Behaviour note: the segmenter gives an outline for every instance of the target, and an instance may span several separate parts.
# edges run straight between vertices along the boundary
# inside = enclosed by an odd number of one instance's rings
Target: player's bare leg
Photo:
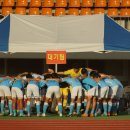
[[[94,117],[94,114],[96,106],[97,101],[96,97],[93,97],[92,102],[92,108],[91,112],[90,117]]]
[[[87,98],[88,100],[85,112],[82,116],[84,117],[88,117],[88,113],[89,115],[88,111],[89,112],[92,100],[92,96],[88,96]]]

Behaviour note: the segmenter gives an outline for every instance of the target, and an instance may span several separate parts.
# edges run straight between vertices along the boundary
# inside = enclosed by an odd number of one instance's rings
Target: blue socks
[[[77,114],[80,114],[81,103],[77,103]]]
[[[58,108],[60,113],[62,113],[62,104],[60,103],[58,103]]]
[[[27,108],[27,113],[30,114],[31,114],[30,101],[27,101],[27,106],[26,110]]]
[[[69,114],[72,114],[73,112],[74,107],[74,103],[71,103],[70,106],[70,110]]]
[[[45,101],[43,108],[43,113],[46,113],[48,107],[48,103],[46,102]]]
[[[12,105],[12,100],[9,100],[8,102],[9,110],[10,114],[13,114]]]
[[[103,102],[103,105],[104,115],[107,115],[107,102]]]
[[[4,113],[4,100],[1,100],[1,113]]]
[[[112,106],[112,102],[108,102],[108,112],[111,112]]]
[[[37,100],[36,105],[37,114],[40,114],[40,101],[38,101]]]

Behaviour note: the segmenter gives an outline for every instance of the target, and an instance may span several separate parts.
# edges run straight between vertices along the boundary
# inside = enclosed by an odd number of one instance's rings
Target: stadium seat
[[[110,16],[118,16],[119,10],[118,12],[118,8],[108,8],[107,14]]]
[[[12,7],[2,7],[2,15],[5,16],[6,16],[13,12]]]
[[[16,7],[15,12],[15,14],[21,14],[26,15],[26,8],[24,7]]]
[[[3,5],[1,6],[8,7],[13,7],[14,5],[14,0],[3,0]]]
[[[80,7],[80,0],[69,0],[69,7]]]
[[[2,5],[2,0],[0,0],[0,8]]]
[[[130,16],[130,8],[122,8],[120,11],[120,16]]]
[[[120,7],[120,0],[108,0],[108,7]]]
[[[53,7],[54,5],[54,0],[44,0],[42,3],[42,7]]]
[[[124,7],[130,7],[130,0],[122,0],[121,6]]]
[[[40,13],[39,8],[29,8],[29,15],[39,15]]]
[[[30,3],[30,7],[40,7],[41,5],[41,0],[31,0]]]
[[[93,5],[93,0],[82,0],[81,6],[84,7],[92,7]]]
[[[91,8],[81,8],[80,15],[91,15]]]
[[[95,7],[106,7],[107,5],[107,4],[106,0],[95,0]]]
[[[94,14],[100,14],[105,13],[105,12],[104,8],[95,8],[94,10]]]
[[[77,8],[69,8],[68,13],[70,15],[77,15],[75,16],[79,15],[79,9]]]
[[[17,0],[16,5],[18,7],[27,7],[28,5],[28,0]]]
[[[57,16],[66,15],[66,11],[65,8],[56,8],[55,11],[55,16]]]
[[[59,7],[67,7],[67,0],[56,0],[56,5],[54,6]]]
[[[42,8],[42,10],[41,14],[44,15],[52,15],[52,8]]]

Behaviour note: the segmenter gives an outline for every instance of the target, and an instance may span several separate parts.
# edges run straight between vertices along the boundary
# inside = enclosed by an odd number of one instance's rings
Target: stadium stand
[[[95,7],[106,7],[107,5],[107,1],[105,0],[95,0]]]
[[[55,11],[55,16],[66,15],[66,13],[65,8],[56,8]]]
[[[15,12],[15,14],[19,14],[26,15],[26,8],[24,7],[16,7]]]
[[[80,15],[91,15],[91,8],[81,8]]]
[[[32,15],[39,15],[40,13],[39,8],[29,8],[29,13],[27,14]]]
[[[128,8],[122,8],[120,11],[120,16],[130,16],[130,9]]]
[[[111,16],[118,16],[119,12],[117,8],[109,8],[107,12],[108,15]]]
[[[77,8],[69,8],[68,13],[68,15],[73,15],[78,16],[79,14],[79,9]]]
[[[93,0],[82,0],[81,6],[84,7],[92,7],[93,5]]]
[[[7,7],[13,7],[15,2],[13,1],[15,0],[3,0],[3,2],[2,6]]]
[[[11,13],[13,13],[12,7],[2,7],[2,13],[1,11],[2,15],[6,16]]]
[[[17,0],[16,2],[16,6],[19,7],[27,7],[28,5],[28,0]]]
[[[54,5],[54,0],[44,0],[42,3],[42,7],[53,7]]]
[[[130,7],[130,0],[122,0],[121,6],[124,7]]]
[[[69,3],[69,7],[80,7],[80,0],[70,0]]]
[[[94,10],[94,14],[100,14],[105,13],[105,9],[103,8],[95,8]]]
[[[120,7],[120,0],[108,0],[108,7]]]
[[[67,7],[67,0],[56,0],[55,8],[56,7]]]
[[[50,15],[51,17],[52,13],[52,8],[42,8],[42,10],[41,14],[44,15]]]
[[[30,7],[40,7],[41,5],[41,0],[31,0],[30,3]]]

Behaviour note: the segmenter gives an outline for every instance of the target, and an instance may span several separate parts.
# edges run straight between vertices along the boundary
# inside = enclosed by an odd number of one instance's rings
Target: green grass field
[[[95,117],[75,117],[77,116],[69,117],[64,116],[62,117],[57,116],[59,115],[53,114],[49,114],[51,115],[47,115],[47,117],[36,117],[36,115],[34,115],[30,117],[14,117],[4,116],[0,116],[0,120],[18,120],[16,119],[21,120],[25,120],[23,119],[28,120],[34,119],[43,120],[70,120],[68,119],[75,120],[130,120],[130,115],[122,115],[107,117],[101,117],[103,116]]]

